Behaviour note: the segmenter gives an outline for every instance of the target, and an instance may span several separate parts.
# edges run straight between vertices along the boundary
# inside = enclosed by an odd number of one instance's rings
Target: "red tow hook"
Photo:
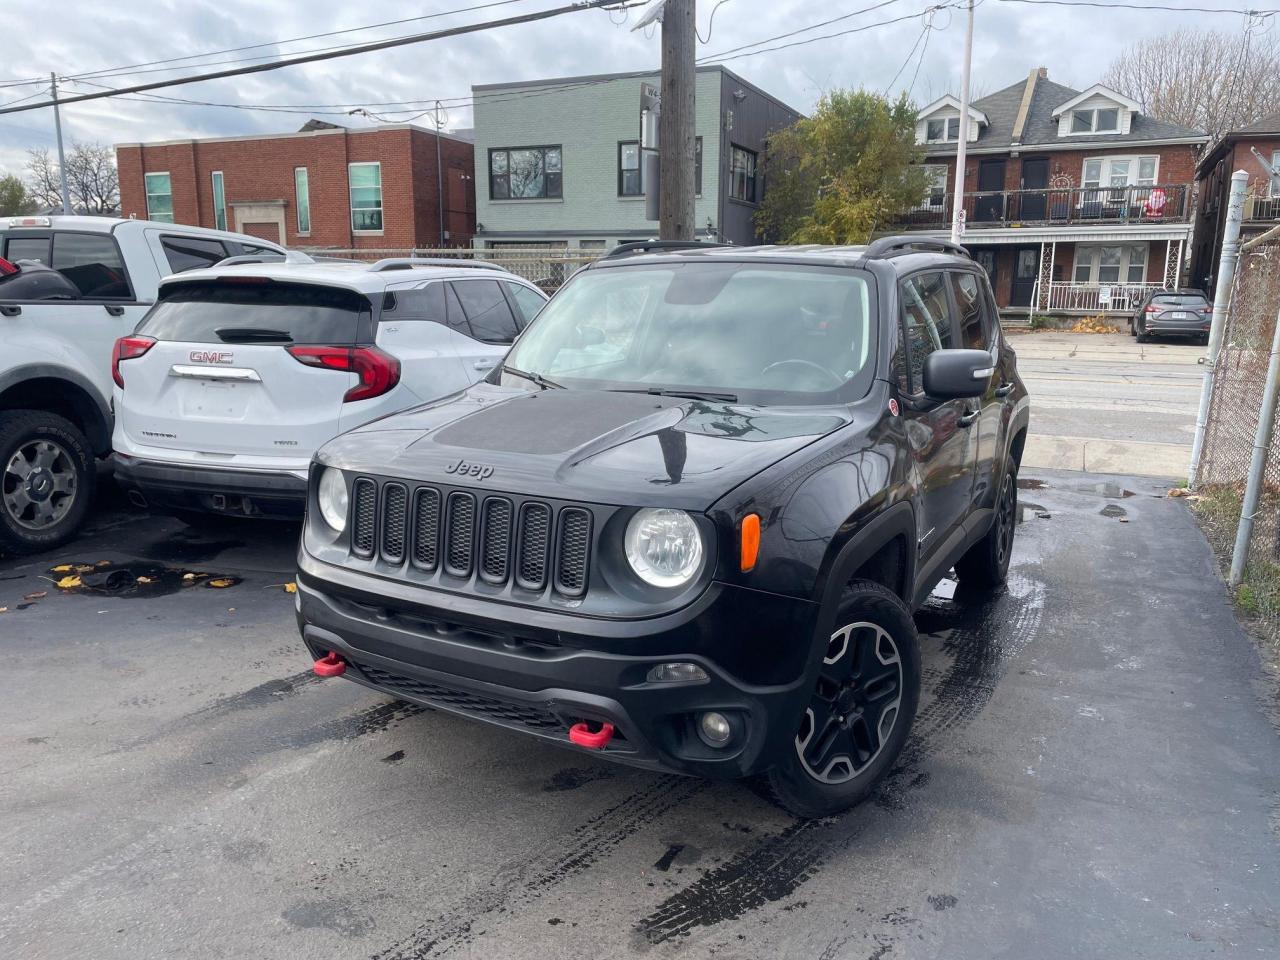
[[[590,749],[601,749],[607,745],[613,737],[615,729],[613,724],[605,722],[598,731],[592,731],[586,722],[580,722],[572,726],[569,731],[569,740],[575,744]]]
[[[345,672],[347,665],[335,652],[331,651],[323,658],[313,662],[313,670],[316,675],[323,678],[327,678],[340,676]]]

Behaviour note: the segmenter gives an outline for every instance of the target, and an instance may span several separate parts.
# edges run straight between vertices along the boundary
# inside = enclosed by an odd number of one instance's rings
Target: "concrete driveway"
[[[1158,498],[1163,484],[1029,469],[1009,589],[991,598],[937,595],[916,617],[923,635],[926,691],[906,757],[876,798],[843,817],[815,823],[794,821],[743,787],[641,773],[383,698],[347,681],[313,679],[292,621],[292,529],[232,527],[210,540],[176,524],[107,509],[72,549],[0,568],[0,809],[0,956],[29,960],[181,958],[618,958],[1009,959],[1275,957],[1280,937],[1280,749],[1277,688],[1233,618],[1207,548],[1182,501]],[[103,562],[86,580],[106,592],[62,591],[40,577],[59,564]],[[136,594],[112,594],[110,573],[121,583],[146,575]],[[218,576],[243,579],[223,588],[207,586]]]
[[[1033,397],[1032,432],[1024,459],[1028,466],[1156,476],[1184,482],[1187,475],[1203,370],[1198,361],[1208,348],[1173,339],[1141,345],[1127,334],[1104,335],[1046,332],[1013,335],[1010,340],[1018,356],[1018,367]]]

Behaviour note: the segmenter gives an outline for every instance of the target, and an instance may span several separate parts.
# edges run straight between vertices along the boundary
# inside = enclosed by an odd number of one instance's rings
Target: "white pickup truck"
[[[161,222],[97,217],[57,216],[0,218],[0,450],[0,553],[31,553],[69,540],[87,513],[93,493],[96,458],[111,453],[112,350],[116,339],[131,332],[154,302],[162,276],[211,265],[231,256],[280,255],[282,247],[245,235]]]

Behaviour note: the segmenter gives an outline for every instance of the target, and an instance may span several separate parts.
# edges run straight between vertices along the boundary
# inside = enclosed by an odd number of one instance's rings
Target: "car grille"
[[[585,507],[492,495],[479,496],[469,491],[410,485],[396,480],[381,481],[359,476],[352,485],[350,553],[364,560],[376,559],[394,566],[406,565],[425,574],[443,573],[449,577],[476,580],[491,587],[512,584],[522,590],[542,592],[549,588],[566,597],[581,597],[588,589],[593,529],[593,513]]]
[[[566,723],[547,710],[536,705],[499,699],[452,688],[393,673],[378,668],[356,663],[357,668],[372,682],[385,689],[398,692],[444,707],[518,726],[540,730],[565,730]]]

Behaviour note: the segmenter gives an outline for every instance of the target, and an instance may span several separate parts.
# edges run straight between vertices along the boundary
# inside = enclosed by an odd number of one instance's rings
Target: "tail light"
[[[1213,310],[1213,306],[1207,306],[1200,309],[1200,311],[1202,314],[1207,316],[1212,314]]]
[[[285,348],[301,364],[317,368],[356,373],[359,377],[359,383],[347,391],[343,399],[345,403],[377,397],[387,393],[399,382],[401,371],[399,360],[376,347],[350,347],[314,345],[296,345]]]
[[[120,366],[121,361],[142,357],[156,342],[155,338],[143,335],[130,335],[118,339],[114,346],[112,358],[112,377],[117,386],[124,388],[124,382]]]
[[[6,259],[0,257],[0,277],[9,276],[18,273],[20,269],[17,265]]]
[[[1145,312],[1149,314],[1156,313],[1160,312],[1160,308],[1154,305],[1149,305],[1145,308]]]

